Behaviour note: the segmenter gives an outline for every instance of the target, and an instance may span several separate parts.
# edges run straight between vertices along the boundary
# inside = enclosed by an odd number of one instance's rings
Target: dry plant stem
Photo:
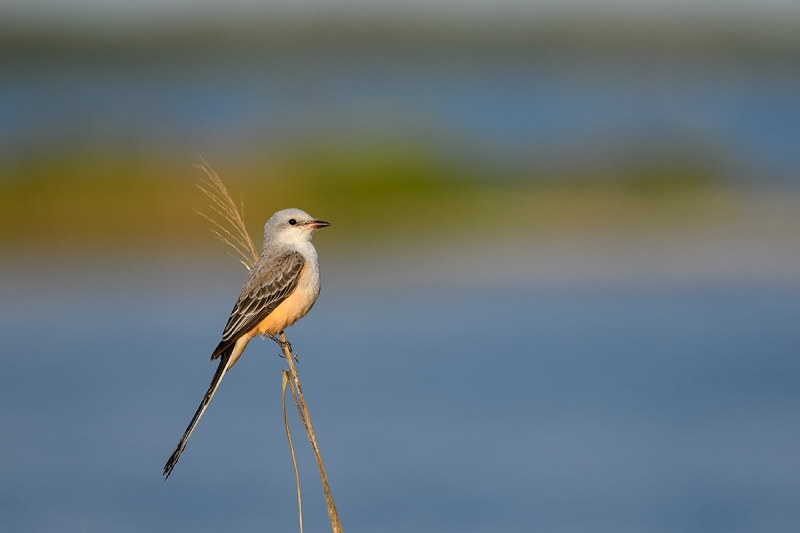
[[[286,411],[286,392],[287,384],[290,385],[290,389],[298,412],[300,414],[300,408],[293,384],[291,382],[291,377],[288,371],[282,370],[282,408],[286,434],[290,447],[293,465],[296,481],[298,504],[299,524],[299,532],[303,533],[302,502],[298,468],[287,416]]]
[[[219,239],[230,246],[237,252],[239,260],[249,271],[258,259],[258,254],[248,233],[242,216],[243,210],[243,201],[241,207],[241,212],[230,196],[224,184],[216,173],[201,159],[204,164],[196,166],[206,174],[208,180],[201,180],[196,186],[212,200],[211,209],[231,226],[230,230],[209,216],[197,211],[202,216],[211,222],[217,229],[211,230]]]
[[[324,467],[312,424],[304,398],[296,368],[292,355],[287,345],[282,345],[282,349],[288,363],[300,403],[302,410],[302,417],[304,426],[313,449],[318,466],[327,506],[328,513],[333,533],[342,533],[342,530],[337,511],[332,497]],[[287,342],[284,332],[281,332],[280,337],[283,342]]]

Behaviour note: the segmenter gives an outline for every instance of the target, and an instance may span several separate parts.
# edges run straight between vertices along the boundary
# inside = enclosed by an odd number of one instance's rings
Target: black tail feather
[[[219,365],[216,371],[209,387],[201,403],[181,439],[164,467],[163,475],[166,481],[177,463],[181,454],[185,448],[188,441],[199,421],[220,384],[227,370],[227,365],[234,348],[233,344],[221,354]]]

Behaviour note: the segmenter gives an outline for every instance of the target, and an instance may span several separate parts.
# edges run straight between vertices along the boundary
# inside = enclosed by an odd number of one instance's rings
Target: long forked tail
[[[221,355],[219,365],[216,371],[209,387],[201,403],[193,417],[181,439],[164,467],[163,475],[166,481],[177,463],[181,454],[185,448],[187,443],[195,428],[220,384],[228,368],[228,364],[233,349],[233,345]]]

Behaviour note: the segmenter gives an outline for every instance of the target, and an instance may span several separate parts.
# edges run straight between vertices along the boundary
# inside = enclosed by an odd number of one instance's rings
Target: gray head
[[[300,244],[311,240],[313,232],[317,229],[331,225],[329,223],[312,217],[307,213],[299,209],[291,208],[279,211],[272,215],[265,225],[264,232],[264,246],[265,250],[271,244],[284,244],[288,245],[294,243]]]

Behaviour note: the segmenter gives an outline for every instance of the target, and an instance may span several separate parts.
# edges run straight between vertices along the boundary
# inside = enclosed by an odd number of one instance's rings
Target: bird
[[[263,251],[252,268],[243,286],[222,334],[222,339],[212,353],[211,360],[219,359],[218,366],[206,394],[178,444],[164,467],[163,476],[168,479],[195,428],[225,375],[241,356],[250,340],[256,336],[269,337],[280,345],[291,347],[276,336],[308,313],[318,298],[320,291],[319,263],[317,251],[311,242],[314,231],[331,224],[312,217],[301,209],[291,208],[275,212],[266,223],[264,229]]]

